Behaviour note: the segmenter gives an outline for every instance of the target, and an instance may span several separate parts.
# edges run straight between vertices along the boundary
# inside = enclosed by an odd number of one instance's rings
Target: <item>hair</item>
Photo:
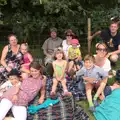
[[[88,55],[90,54],[86,55],[84,58],[84,61],[88,61],[88,60],[93,62],[94,64],[95,62],[95,57],[92,55]]]
[[[60,47],[56,48],[55,48],[53,57],[56,61],[57,57],[56,59],[56,54],[61,53],[63,54],[63,58],[61,59],[66,60],[66,57],[62,48]]]
[[[75,35],[71,29],[69,29],[65,31],[65,36],[70,35],[73,37],[75,37]]]
[[[18,38],[17,37],[15,34],[10,34],[9,36],[8,34],[8,39],[9,41],[10,37],[14,36],[14,37]]]
[[[107,53],[106,54],[108,53],[108,49],[105,43],[101,42],[103,43],[97,43],[96,46],[96,50],[98,50],[99,46],[102,45],[105,47]]]
[[[29,49],[28,43],[22,43],[21,46],[24,45],[27,49],[28,51]]]
[[[40,62],[34,61],[30,64],[30,68],[33,68],[37,70],[40,70],[41,75],[43,75],[43,66],[38,63]]]

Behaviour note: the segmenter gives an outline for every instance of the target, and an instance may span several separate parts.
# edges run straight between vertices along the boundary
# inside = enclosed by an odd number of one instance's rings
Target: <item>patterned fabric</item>
[[[70,79],[72,78],[66,78],[67,80],[67,85],[68,91],[72,92],[73,96],[75,100],[81,100],[85,98],[86,98],[85,91],[84,87],[83,80],[82,78],[77,79],[79,78],[77,78],[73,80]],[[46,96],[49,97],[50,95],[50,93],[52,89],[52,78],[50,77],[48,77],[46,85]],[[62,96],[63,92],[63,89],[61,83],[59,83],[57,89],[57,96]]]
[[[15,69],[19,71],[21,63],[22,57],[22,55],[19,50],[15,55],[12,51],[11,48],[10,44],[9,46],[8,44],[8,52],[6,57],[6,61],[7,65],[13,69]],[[0,66],[0,84],[1,84],[7,81],[9,72],[4,68],[6,67]]]
[[[18,100],[17,100],[15,104],[14,102],[15,105],[26,106],[28,105],[28,101],[29,102],[34,99],[34,98],[38,93],[42,86],[41,87],[42,83],[42,81],[39,77],[39,79],[34,79],[31,77],[32,78],[28,78],[24,80],[23,81],[21,85],[20,90],[18,94]],[[7,99],[11,100],[16,91],[16,89],[15,91],[16,87],[13,87],[8,90],[10,91],[8,91],[3,94],[3,98],[7,98]]]
[[[34,114],[28,114],[28,116],[27,120],[89,120],[89,117],[88,116],[83,110],[80,106],[76,105],[75,105],[73,97],[58,97],[60,101],[59,103],[53,106],[49,107],[46,109],[42,109],[37,113],[33,115]],[[38,96],[34,99],[35,100],[30,103],[36,105],[38,104],[38,102],[39,96],[38,98]]]

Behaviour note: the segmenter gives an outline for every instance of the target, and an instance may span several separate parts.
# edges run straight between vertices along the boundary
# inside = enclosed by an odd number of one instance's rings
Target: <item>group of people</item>
[[[113,86],[107,86],[109,88],[109,92],[107,88],[107,94],[106,91],[106,86],[108,81],[109,72],[111,69],[111,65],[115,64],[119,57],[120,49],[120,33],[116,30],[118,30],[118,23],[113,21],[110,25],[109,29],[102,31],[100,31],[89,37],[89,41],[99,33],[102,40],[102,42],[97,43],[95,47],[96,49],[96,55],[84,55],[82,56],[80,48],[81,46],[79,41],[71,29],[65,30],[65,35],[66,39],[62,40],[61,38],[57,37],[57,29],[55,28],[50,29],[50,36],[44,43],[42,47],[43,51],[45,55],[44,63],[44,67],[51,71],[53,68],[52,79],[53,83],[51,92],[50,93],[50,97],[52,98],[56,95],[58,83],[62,84],[63,90],[63,96],[72,96],[72,92],[68,90],[67,85],[67,80],[68,76],[71,80],[75,80],[76,77],[83,79],[83,84],[85,87],[86,94],[89,105],[89,110],[93,112],[97,120],[98,113],[96,113],[98,108],[95,108],[98,106],[99,108],[98,97],[102,98],[102,100],[107,99],[106,96],[108,96],[114,89],[119,88],[119,81],[115,82]],[[45,95],[46,91],[45,91],[47,75],[43,74],[43,66],[36,62],[28,50],[28,44],[26,43],[19,44],[16,36],[12,34],[8,36],[9,44],[4,47],[2,53],[1,57],[0,76],[0,120],[3,120],[10,109],[12,110],[13,115],[16,120],[27,120],[27,107],[30,101],[34,99],[36,95],[40,92],[39,104],[43,103],[45,99]],[[93,88],[96,88],[96,92],[93,98],[92,95]],[[84,59],[81,57],[85,56]]]

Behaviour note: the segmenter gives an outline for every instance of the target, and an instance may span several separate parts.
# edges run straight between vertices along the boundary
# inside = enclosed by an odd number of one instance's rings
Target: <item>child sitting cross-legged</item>
[[[84,59],[84,66],[75,74],[78,76],[82,76],[84,80],[85,84],[87,99],[88,99],[89,107],[90,107],[89,110],[94,112],[95,111],[95,107],[99,105],[97,101],[97,97],[98,98],[100,94],[102,94],[103,91],[106,85],[108,76],[107,72],[106,72],[101,68],[95,65],[94,62],[95,64],[95,60],[94,56],[88,55],[86,55]],[[94,87],[97,88],[98,88],[96,93],[92,101],[92,91]]]
[[[53,66],[54,71],[53,80],[53,84],[51,94],[51,96],[54,96],[56,93],[56,89],[59,82],[61,83],[63,88],[64,94],[65,95],[70,95],[70,92],[68,92],[66,84],[66,77],[65,79],[66,74],[65,73],[67,65],[67,61],[65,60],[65,56],[63,51],[62,48],[57,48],[54,52],[54,56],[55,62],[54,60],[52,64]]]

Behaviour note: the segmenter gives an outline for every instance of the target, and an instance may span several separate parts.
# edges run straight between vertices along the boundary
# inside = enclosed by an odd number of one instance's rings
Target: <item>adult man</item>
[[[94,34],[88,38],[90,39],[88,40],[92,40],[96,35],[100,35],[100,36],[103,41],[107,46],[109,51],[108,56],[109,57],[110,55],[110,60],[114,62],[116,62],[118,57],[117,53],[118,55],[120,52],[120,33],[118,31],[118,22],[114,21],[111,22],[113,23],[111,23],[109,28],[102,31],[99,31]]]
[[[51,28],[50,31],[50,37],[46,40],[45,41],[42,47],[44,53],[46,57],[45,58],[45,65],[49,66],[45,69],[47,69],[50,70],[52,61],[53,61],[53,58],[52,58],[54,51],[54,49],[60,47],[62,45],[62,41],[64,41],[59,37],[57,37],[57,29],[55,28]]]

